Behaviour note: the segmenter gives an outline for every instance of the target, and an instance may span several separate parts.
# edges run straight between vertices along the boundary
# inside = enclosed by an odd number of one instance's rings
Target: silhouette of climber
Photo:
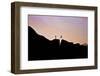
[[[62,39],[62,35],[60,36],[60,40],[59,44],[61,44]]]
[[[57,36],[55,34],[55,39],[57,39]]]

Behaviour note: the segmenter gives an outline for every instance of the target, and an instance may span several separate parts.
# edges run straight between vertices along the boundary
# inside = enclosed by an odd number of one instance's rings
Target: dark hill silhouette
[[[88,49],[87,51],[88,46],[82,45],[78,44],[80,43],[74,44],[71,42],[65,41],[67,40],[62,39],[61,44],[59,44],[59,39],[48,40],[48,39],[43,36],[36,33],[36,31],[29,26],[28,27],[28,60],[43,60],[58,59],[70,59],[83,58],[87,58],[88,56]]]

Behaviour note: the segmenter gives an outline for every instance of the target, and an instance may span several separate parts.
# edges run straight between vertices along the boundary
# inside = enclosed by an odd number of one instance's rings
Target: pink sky
[[[44,36],[50,40],[51,40],[55,38],[55,34],[59,40],[60,35],[61,36],[62,34],[62,38],[68,41],[76,43],[80,43],[83,44],[89,42],[87,41],[88,25],[88,18],[86,17],[80,17],[64,16],[51,16],[35,15],[30,15],[28,16],[29,26],[30,26],[39,34]]]

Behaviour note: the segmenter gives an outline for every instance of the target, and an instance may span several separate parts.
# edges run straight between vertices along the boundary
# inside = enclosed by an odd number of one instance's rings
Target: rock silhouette
[[[59,43],[59,39],[48,40],[48,39],[41,35],[37,34],[35,30],[29,26],[28,27],[28,59],[29,61],[34,60],[45,60],[60,59],[73,59],[84,58],[88,58],[88,46],[86,45],[80,45],[79,43],[75,44],[72,43],[74,42],[69,42],[63,39],[62,40],[60,45]]]

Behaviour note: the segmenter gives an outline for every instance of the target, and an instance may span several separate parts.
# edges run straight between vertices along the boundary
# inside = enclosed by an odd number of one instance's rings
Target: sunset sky
[[[79,17],[63,16],[51,16],[35,15],[30,15],[28,16],[28,20],[29,26],[30,26],[39,34],[44,36],[50,40],[56,39],[55,38],[55,34],[57,37],[58,40],[62,34],[62,38],[70,42],[78,43],[83,44],[88,42],[87,36],[88,32],[88,18],[86,17]]]

